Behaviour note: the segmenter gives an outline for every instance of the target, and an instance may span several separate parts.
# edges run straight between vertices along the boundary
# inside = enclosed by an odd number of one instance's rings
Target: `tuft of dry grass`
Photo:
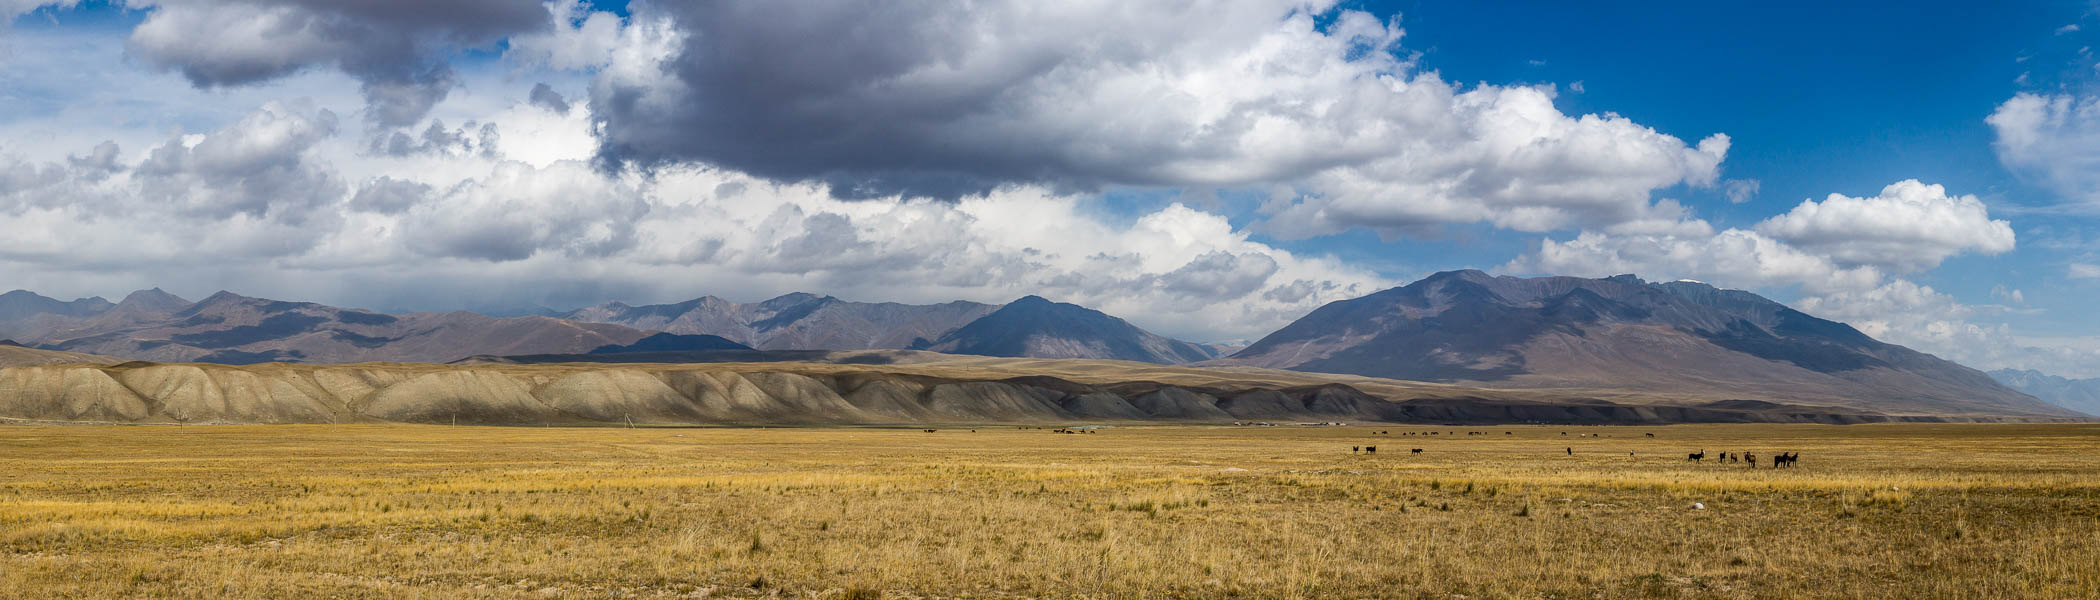
[[[275,598],[284,596],[498,598],[1346,597],[2033,598],[2100,597],[2100,425],[1695,425],[1660,427],[1496,427],[1514,436],[1409,438],[1424,454],[1354,455],[1349,448],[1432,428],[1379,425],[1389,436],[1352,428],[1125,427],[1077,437],[1009,427],[927,434],[915,429],[580,429],[364,426],[0,427],[0,589],[19,597]],[[1686,450],[1802,454],[1796,469],[1685,461]]]

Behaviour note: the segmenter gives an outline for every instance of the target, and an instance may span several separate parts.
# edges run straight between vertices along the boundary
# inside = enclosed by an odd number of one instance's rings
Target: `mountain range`
[[[1439,273],[1409,285],[1326,305],[1214,365],[1238,365],[1511,388],[1611,389],[1711,397],[1777,400],[1900,412],[2070,415],[2066,410],[2005,387],[1982,372],[1903,347],[1880,342],[1847,325],[1810,316],[1754,294],[1688,281],[1649,283],[1629,274],[1601,279],[1566,277],[1515,278],[1469,270]]]
[[[902,349],[925,344],[1002,308],[998,305],[959,301],[932,305],[850,302],[827,296],[794,293],[755,303],[737,303],[710,296],[673,304],[634,306],[612,302],[556,315],[577,322],[613,324],[637,329],[689,335],[716,335],[758,350],[857,349]]]
[[[467,312],[392,315],[300,302],[279,301],[221,292],[194,303],[155,289],[132,293],[122,303],[62,313],[38,313],[0,322],[0,335],[45,349],[151,361],[244,364],[267,362],[347,363],[354,362],[443,362],[474,354],[532,353],[554,348],[567,352],[585,352],[602,346],[632,344],[649,334],[626,327],[581,323],[546,317],[495,318]],[[49,305],[14,291],[20,305]],[[66,304],[77,307],[85,300]]]
[[[2074,379],[2044,374],[2038,371],[2002,369],[1987,373],[2006,386],[2053,404],[2090,415],[2100,416],[2100,378]]]
[[[1906,415],[1980,414],[2059,418],[2076,414],[2007,387],[1984,373],[1867,336],[1847,325],[1814,317],[1751,293],[1686,281],[1653,283],[1628,275],[1601,279],[1496,277],[1477,271],[1452,271],[1363,297],[1331,303],[1225,357],[1218,347],[1168,339],[1091,308],[1029,296],[1004,305],[959,302],[925,305],[850,302],[826,296],[791,294],[747,305],[710,296],[674,304],[633,306],[614,302],[547,316],[492,317],[468,312],[389,314],[220,293],[194,303],[157,290],[141,290],[114,304],[96,297],[64,302],[21,291],[0,295],[0,336],[38,349],[123,360],[222,363],[484,362],[531,356],[523,362],[758,362],[803,360],[830,351],[925,351],[948,354],[1055,359],[1105,359],[1225,369],[1247,367],[1455,384],[1484,389],[1549,389],[1594,398],[1629,398],[1680,405],[1719,401],[1772,402]]]
[[[66,303],[21,290],[0,296],[0,335],[42,349],[151,361],[247,364],[266,362],[339,363],[366,362],[449,362],[472,356],[597,354],[713,350],[792,350],[923,349],[988,356],[1106,359],[1175,364],[1211,359],[1219,354],[1209,347],[1161,337],[1092,309],[1031,296],[1006,305],[958,302],[930,305],[849,302],[826,296],[791,294],[758,303],[740,304],[709,296],[677,304],[638,306],[610,303],[551,316],[492,317],[470,312],[392,314],[218,293],[195,303],[156,289],[134,292],[116,305],[95,297]]]

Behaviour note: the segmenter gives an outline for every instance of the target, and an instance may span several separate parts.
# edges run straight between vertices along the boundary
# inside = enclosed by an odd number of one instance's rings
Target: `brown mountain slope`
[[[1038,296],[1027,296],[1001,307],[996,311],[945,334],[931,343],[913,347],[937,352],[1003,357],[1027,357],[1125,360],[1164,364],[1182,364],[1215,358],[1216,354],[1207,347],[1158,336],[1104,313],[1073,304],[1052,302]]]
[[[442,362],[478,354],[509,354],[588,351],[604,346],[632,344],[649,333],[617,325],[579,323],[547,317],[494,318],[466,312],[389,315],[307,303],[274,301],[223,292],[181,309],[165,313],[166,302],[127,313],[123,307],[73,322],[38,343],[51,348],[144,360],[209,362],[235,364],[280,361],[328,363],[375,361]]]
[[[116,364],[123,360],[88,354],[37,349],[24,347],[10,340],[0,340],[0,367],[29,366],[78,363],[95,364]]]
[[[1906,348],[1877,341],[1844,324],[1816,318],[1747,292],[1718,289],[1694,282],[1648,283],[1629,275],[1604,279],[1494,277],[1475,271],[1440,273],[1408,286],[1329,304],[1228,358],[1212,363],[1446,382],[1502,388],[1611,388],[1637,392],[1711,395],[1837,406],[1904,414],[1982,414],[2072,417],[2074,413],[2001,386],[1979,371]]]
[[[581,322],[606,323],[678,334],[714,334],[762,350],[808,350],[899,349],[934,338],[996,310],[997,306],[962,301],[930,305],[852,302],[826,296],[797,293],[745,305],[710,296],[675,304],[631,306],[615,302],[573,311],[560,316]]]
[[[1662,404],[1639,398],[1599,399],[1532,391],[1496,391],[1430,384],[1262,370],[1196,369],[1113,361],[949,357],[911,352],[911,363],[886,365],[811,363],[461,365],[389,364],[318,365],[272,364],[242,366],[201,364],[54,365],[0,368],[0,420],[150,423],[331,423],[386,422],[527,425],[558,424],[833,424],[1174,422],[1291,421],[1645,423],[1696,422],[1796,422],[1851,423],[1940,417],[1893,416],[1829,408],[1740,401]],[[864,354],[849,354],[847,362],[868,362]]]

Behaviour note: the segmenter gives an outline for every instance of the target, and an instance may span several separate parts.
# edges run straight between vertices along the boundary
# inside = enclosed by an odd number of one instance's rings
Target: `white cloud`
[[[1910,272],[1933,268],[1947,257],[1966,252],[1994,255],[2015,249],[2015,234],[2007,221],[1989,219],[1985,205],[1973,196],[1949,196],[1942,186],[1907,180],[1886,186],[1878,196],[1865,198],[1831,194],[1823,202],[1805,201],[1786,213],[1758,223],[1755,231],[1847,265],[1873,265],[1891,272]]]
[[[2100,97],[2065,94],[2041,95],[2023,92],[1999,105],[1986,120],[1996,134],[1995,149],[2000,160],[2010,169],[2037,179],[2070,202],[2100,207]]]
[[[1935,264],[1946,257],[1965,252],[1991,253],[2010,249],[2012,233],[1999,222],[1989,221],[1974,197],[1948,197],[1941,188],[1908,181],[1892,185],[1875,198],[1849,198],[1837,194],[1821,203],[1807,202],[1788,213],[1761,223],[1755,230],[1731,229],[1716,231],[1703,221],[1690,220],[1678,227],[1583,232],[1570,241],[1543,240],[1539,249],[1502,267],[1511,272],[1598,276],[1631,272],[1656,280],[1695,279],[1726,287],[1799,295],[1793,306],[1816,316],[1845,322],[1876,338],[1984,369],[2014,366],[2084,372],[2061,353],[2019,344],[2006,325],[1978,323],[1978,310],[1928,286],[1890,276]],[[2017,303],[2026,301],[2019,291],[2000,289],[1994,296]],[[1913,258],[1897,257],[1898,247],[1921,255]]]
[[[1755,198],[1761,187],[1761,181],[1754,179],[1729,179],[1722,182],[1723,193],[1731,204],[1744,204]]]
[[[2091,279],[2100,278],[2100,265],[2079,263],[2068,264],[2067,275],[2072,278],[2083,279]]]
[[[2015,305],[2025,304],[2026,300],[2024,294],[2021,290],[2017,289],[2008,288],[2002,284],[1998,284],[1993,286],[1990,292],[1990,297],[1994,300],[2005,302]]]
[[[1870,289],[1885,281],[1883,272],[1871,266],[1845,266],[1753,231],[1731,229],[1715,232],[1702,221],[1673,234],[1617,234],[1588,230],[1567,241],[1543,240],[1539,250],[1504,267],[1512,271],[1599,277],[1628,272],[1659,280],[1693,279],[1740,288],[1770,289],[1800,286],[1806,293],[1821,294]]]
[[[7,28],[19,17],[44,7],[67,8],[78,4],[78,0],[0,0],[0,34],[4,34]]]
[[[128,157],[110,143],[47,162],[0,159],[0,228],[15,233],[0,251],[0,275],[17,285],[51,293],[119,294],[136,287],[163,286],[197,297],[225,287],[252,294],[379,308],[446,308],[502,301],[570,306],[606,300],[661,303],[713,293],[750,301],[790,291],[817,291],[860,300],[1003,302],[1030,293],[1100,308],[1166,334],[1198,338],[1259,336],[1325,302],[1366,294],[1391,282],[1330,258],[1301,256],[1254,241],[1220,215],[1175,203],[1124,222],[1103,221],[1087,198],[1025,185],[958,202],[898,199],[839,200],[820,184],[783,184],[711,167],[687,166],[609,175],[588,164],[589,148],[541,148],[590,127],[585,106],[559,116],[537,107],[519,90],[486,120],[504,130],[491,152],[375,153],[355,136],[339,134],[328,110],[312,104],[274,103],[209,133],[184,135]],[[507,160],[515,154],[547,157],[542,161]],[[511,131],[546,131],[547,137],[515,135]]]
[[[582,70],[602,67],[610,63],[622,46],[634,43],[621,38],[636,33],[628,30],[623,19],[609,12],[591,11],[587,3],[580,0],[567,1],[557,0],[546,3],[551,23],[546,30],[511,37],[505,54],[506,58],[532,65],[569,70]]]
[[[2080,25],[2073,23],[2075,24],[2068,24],[2060,27],[2055,30],[2055,35],[2063,35],[2080,31],[2081,29]]]
[[[1360,226],[1395,235],[1434,225],[1481,222],[1533,231],[1645,218],[1657,187],[1713,184],[1729,141],[1718,133],[1692,145],[1615,115],[1566,115],[1554,107],[1551,87],[1455,86],[1401,57],[1399,24],[1318,1],[1274,0],[1169,4],[996,2],[899,6],[848,5],[802,6],[790,16],[763,4],[701,3],[665,7],[681,30],[675,35],[630,35],[592,89],[606,155],[647,165],[697,161],[784,181],[826,181],[843,196],[921,195],[953,199],[1016,183],[1079,191],[1119,185],[1217,188],[1282,184],[1297,190],[1271,203],[1267,232],[1288,237],[1320,235]]]

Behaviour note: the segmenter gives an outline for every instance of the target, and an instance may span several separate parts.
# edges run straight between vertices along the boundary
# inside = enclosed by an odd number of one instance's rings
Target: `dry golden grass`
[[[1075,436],[998,427],[970,430],[461,428],[422,426],[0,427],[0,596],[254,598],[948,597],[1555,598],[2100,598],[2100,425],[1715,426],[1647,427],[1136,427]],[[1801,451],[1801,466],[1788,470],[1686,462],[1684,453],[1702,448],[1711,453]],[[1377,456],[1350,454],[1360,444],[1380,446]]]

